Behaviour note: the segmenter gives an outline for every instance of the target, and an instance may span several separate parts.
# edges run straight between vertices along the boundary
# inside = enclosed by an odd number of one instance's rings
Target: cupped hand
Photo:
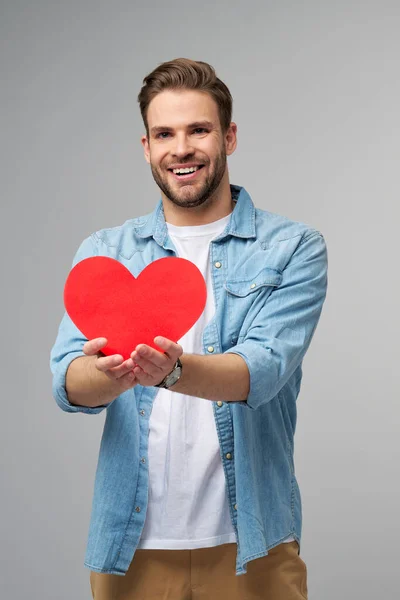
[[[163,352],[157,350],[145,344],[139,344],[131,354],[131,359],[133,359],[135,366],[133,371],[138,382],[143,386],[154,386],[159,384],[172,371],[177,360],[183,354],[183,350],[182,346],[164,337],[158,336],[153,340],[160,348]]]
[[[123,357],[117,354],[106,356],[100,350],[106,346],[108,342],[106,338],[102,337],[98,338],[95,338],[86,342],[81,350],[88,356],[98,356],[94,363],[96,369],[104,373],[109,378],[113,380],[118,380],[124,389],[129,389],[137,385],[138,381],[133,370],[136,365],[132,359],[130,358],[124,361]]]

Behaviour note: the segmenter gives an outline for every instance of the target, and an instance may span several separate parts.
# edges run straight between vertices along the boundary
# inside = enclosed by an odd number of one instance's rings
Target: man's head
[[[229,187],[226,157],[236,149],[236,125],[231,123],[232,107],[232,97],[226,85],[216,77],[214,69],[206,63],[182,58],[162,64],[146,77],[138,98],[146,132],[142,139],[146,159],[150,164],[154,179],[166,197],[177,206],[188,208],[200,206],[215,194],[223,183]],[[188,168],[192,166],[197,170],[191,175],[178,175],[172,171],[177,168]]]

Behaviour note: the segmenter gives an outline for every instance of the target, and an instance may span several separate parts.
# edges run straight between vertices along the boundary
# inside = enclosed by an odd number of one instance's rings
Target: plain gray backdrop
[[[97,458],[105,414],[94,416],[62,413],[52,398],[49,356],[63,312],[63,286],[79,243],[93,231],[151,211],[160,196],[142,152],[140,137],[144,131],[136,98],[144,77],[161,62],[182,56],[211,63],[234,97],[233,120],[238,124],[238,148],[229,161],[231,182],[246,187],[257,206],[319,228],[327,240],[329,260],[329,288],[320,323],[304,363],[304,377],[300,396],[295,458],[304,511],[302,555],[308,566],[310,600],[398,599],[399,473],[399,363],[398,278],[400,93],[400,5],[398,1],[230,1],[191,3],[171,2],[2,0],[0,4],[2,294],[1,387],[2,393],[1,446],[0,597],[6,599],[81,600],[90,599],[89,572],[83,565]]]

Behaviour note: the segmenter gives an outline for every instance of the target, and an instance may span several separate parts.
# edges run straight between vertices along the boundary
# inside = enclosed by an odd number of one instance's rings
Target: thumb
[[[107,345],[108,341],[106,338],[102,337],[98,338],[97,338],[87,341],[83,346],[82,350],[86,355],[90,356],[95,355],[103,348]]]

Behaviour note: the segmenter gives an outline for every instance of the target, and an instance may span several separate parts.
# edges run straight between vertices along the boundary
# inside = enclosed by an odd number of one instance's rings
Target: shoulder
[[[150,212],[149,214],[127,220],[120,225],[109,228],[104,228],[93,232],[90,236],[93,242],[97,247],[99,254],[105,253],[110,256],[119,255],[129,259],[134,252],[140,248],[145,241],[142,234],[143,229],[152,215]]]
[[[122,237],[136,235],[140,236],[140,230],[144,227],[153,213],[148,213],[150,214],[126,220],[123,224],[109,228],[105,228],[95,231],[92,235],[96,240],[110,246],[117,245]]]
[[[278,271],[283,272],[288,265],[294,265],[301,262],[316,260],[327,263],[327,249],[323,234],[317,229],[308,223],[297,221],[276,213],[256,208],[255,212],[257,245],[260,250],[264,260]]]
[[[322,233],[310,224],[294,220],[282,215],[265,210],[257,208],[255,209],[256,227],[256,233],[258,242],[266,249],[282,242],[296,241],[299,244],[312,237],[321,238],[323,237]]]

